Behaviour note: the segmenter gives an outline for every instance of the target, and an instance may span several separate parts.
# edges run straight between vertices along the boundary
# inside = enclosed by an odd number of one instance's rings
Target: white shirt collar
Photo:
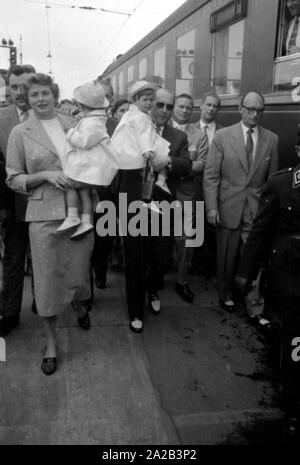
[[[245,126],[243,122],[241,120],[241,124],[243,132],[244,138],[246,137],[247,138],[249,127]],[[255,128],[251,128],[252,130],[252,136],[256,136],[257,138],[258,132],[258,126],[253,127]]]
[[[172,125],[173,127],[183,131],[187,130],[186,129],[187,124],[181,124],[177,123],[174,119],[172,121]]]
[[[16,105],[16,109],[19,121],[22,119],[22,116],[25,112],[18,107]],[[27,111],[28,115],[30,118],[33,114],[33,110],[31,109],[30,109],[28,110]]]
[[[211,123],[206,123],[200,119],[200,129],[202,129],[206,126],[208,126],[208,130],[214,130],[216,126],[216,125],[215,121],[209,122]]]

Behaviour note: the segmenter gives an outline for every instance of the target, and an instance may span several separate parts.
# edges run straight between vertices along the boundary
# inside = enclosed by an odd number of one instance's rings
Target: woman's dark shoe
[[[133,332],[138,333],[142,331],[143,329],[143,322],[138,318],[134,318],[130,323],[129,327]]]
[[[41,368],[45,375],[50,375],[54,373],[57,369],[57,361],[56,357],[44,357],[42,361]],[[47,347],[44,350],[44,354],[46,353]],[[58,347],[57,350],[58,352]]]
[[[57,367],[57,362],[56,357],[44,357],[42,361],[41,368],[44,373],[44,374],[49,375],[53,374],[56,371]]]
[[[77,318],[78,322],[82,329],[89,330],[91,325],[91,321],[90,316],[88,310],[85,315],[83,317],[79,318],[79,317]]]
[[[220,299],[219,300],[220,304],[223,309],[229,312],[233,312],[235,309],[235,303],[231,300],[224,301]]]

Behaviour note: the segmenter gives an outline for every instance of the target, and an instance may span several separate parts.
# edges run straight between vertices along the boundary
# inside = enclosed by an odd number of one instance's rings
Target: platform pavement
[[[108,288],[96,291],[91,330],[87,332],[78,327],[74,313],[71,309],[59,317],[58,326],[59,351],[57,372],[48,378],[40,370],[44,340],[40,319],[31,312],[30,281],[26,278],[21,325],[6,338],[7,350],[7,361],[0,364],[0,444],[88,444],[117,445],[152,444],[156,445],[197,444],[277,444],[282,442],[282,413],[278,404],[279,389],[276,366],[267,359],[265,343],[252,327],[248,325],[241,309],[235,314],[228,314],[218,306],[214,282],[195,277],[190,279],[195,295],[195,304],[186,304],[173,291],[174,275],[167,276],[165,289],[161,293],[162,313],[156,317],[147,310],[143,334],[134,334],[128,330],[123,274],[109,273]]]

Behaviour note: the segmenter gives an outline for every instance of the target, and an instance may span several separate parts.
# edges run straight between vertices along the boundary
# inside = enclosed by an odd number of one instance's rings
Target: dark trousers
[[[10,219],[5,230],[4,243],[5,249],[3,260],[3,282],[0,294],[0,314],[4,316],[12,316],[19,315],[21,311],[22,300],[24,279],[24,275],[25,259],[28,240],[28,223],[24,222],[19,222],[17,223]]]
[[[126,292],[129,314],[131,319],[135,317],[143,319],[145,304],[145,299],[146,291],[149,293],[155,293],[163,287],[163,279],[170,267],[172,258],[173,244],[173,239],[171,236],[167,237],[151,237],[149,230],[147,237],[139,236],[135,237],[128,235],[124,237],[125,276]],[[142,181],[141,170],[120,171],[119,188],[120,192],[127,193],[129,202],[142,199]],[[128,214],[128,224],[133,215]]]
[[[112,252],[115,237],[111,236],[100,236],[97,234],[96,227],[97,222],[101,217],[104,213],[102,214],[94,214],[95,237],[93,253],[92,254],[92,268],[97,278],[101,280],[106,281],[106,277],[108,265],[109,258]],[[112,192],[110,188],[102,187],[98,189],[98,194],[100,201],[112,201],[116,206],[116,196]]]
[[[277,305],[281,316],[281,366],[285,397],[285,410],[289,416],[300,415],[300,296],[293,296],[286,294],[277,294],[275,293]]]
[[[156,294],[164,285],[164,277],[169,270],[172,260],[173,242],[172,237],[144,237],[140,236],[134,237],[128,235],[124,237],[125,274],[126,294],[129,313],[131,320],[136,317],[143,320],[145,305],[145,300],[146,292],[149,294]]]

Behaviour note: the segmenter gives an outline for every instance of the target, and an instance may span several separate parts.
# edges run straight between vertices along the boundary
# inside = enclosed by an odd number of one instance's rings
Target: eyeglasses
[[[265,109],[266,108],[258,108],[248,107],[244,105],[240,105],[247,110],[249,114],[253,114],[257,113],[258,115],[262,115],[264,113]]]
[[[167,111],[172,111],[174,109],[174,105],[172,104],[166,104],[162,102],[157,102],[155,105],[157,109],[164,109],[162,108],[166,107]]]

